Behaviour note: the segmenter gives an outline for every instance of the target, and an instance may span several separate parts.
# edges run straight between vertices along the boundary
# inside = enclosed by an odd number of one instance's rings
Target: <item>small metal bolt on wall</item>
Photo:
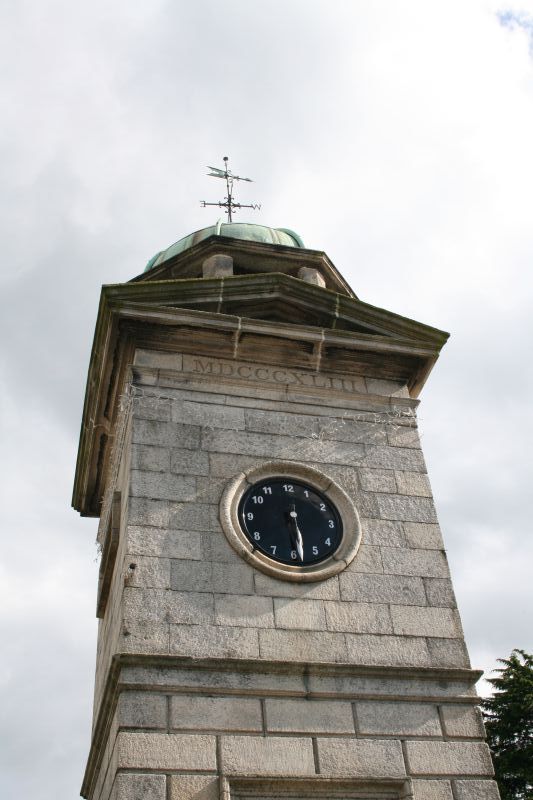
[[[252,182],[252,179],[235,175],[228,169],[228,156],[223,157],[224,165],[224,169],[220,169],[212,166],[207,167],[212,171],[206,174],[210,176],[225,179],[227,188],[227,194],[223,201],[213,202],[200,201],[202,207],[213,206],[217,206],[221,208],[225,208],[229,223],[232,223],[232,213],[238,209],[247,208],[258,210],[261,208],[261,204],[244,204],[238,203],[233,200],[233,181],[243,181]]]

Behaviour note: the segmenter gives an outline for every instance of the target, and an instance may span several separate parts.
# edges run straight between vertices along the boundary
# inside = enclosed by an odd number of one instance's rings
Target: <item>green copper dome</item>
[[[152,257],[146,266],[145,272],[178,254],[192,247],[204,239],[214,235],[238,239],[292,247],[303,248],[304,244],[299,235],[289,229],[281,228],[272,228],[260,225],[247,223],[224,223],[219,220],[216,224],[197,231],[181,239],[165,250],[159,252]]]

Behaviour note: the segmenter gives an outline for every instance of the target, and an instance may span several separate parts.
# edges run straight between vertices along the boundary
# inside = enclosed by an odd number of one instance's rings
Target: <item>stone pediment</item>
[[[132,283],[202,277],[202,268],[204,261],[213,255],[226,255],[232,257],[234,275],[255,275],[275,272],[295,277],[302,266],[318,270],[323,278],[327,289],[351,297],[356,295],[324,252],[261,242],[236,239],[217,235],[211,236],[132,279]]]
[[[381,336],[440,349],[449,336],[444,332],[361,301],[354,296],[346,296],[281,273],[273,272],[218,278],[143,281],[104,287],[105,296],[111,304],[129,302],[153,306],[182,308],[260,320],[355,332],[371,336]]]

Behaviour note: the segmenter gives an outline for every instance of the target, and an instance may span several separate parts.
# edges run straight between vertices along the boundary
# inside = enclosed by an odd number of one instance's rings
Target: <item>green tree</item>
[[[533,800],[533,657],[522,650],[514,649],[508,659],[498,659],[505,666],[495,671],[500,675],[489,680],[495,690],[494,695],[484,700],[482,705],[487,733],[487,740],[492,753],[496,775],[502,800]]]

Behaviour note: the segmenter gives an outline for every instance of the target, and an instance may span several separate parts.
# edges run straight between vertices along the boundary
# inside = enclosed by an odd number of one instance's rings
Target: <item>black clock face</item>
[[[242,528],[253,547],[275,561],[298,566],[314,564],[327,558],[339,548],[342,537],[342,523],[337,510],[328,498],[310,485],[284,477],[275,477],[258,482],[246,491],[239,504],[239,517]]]

